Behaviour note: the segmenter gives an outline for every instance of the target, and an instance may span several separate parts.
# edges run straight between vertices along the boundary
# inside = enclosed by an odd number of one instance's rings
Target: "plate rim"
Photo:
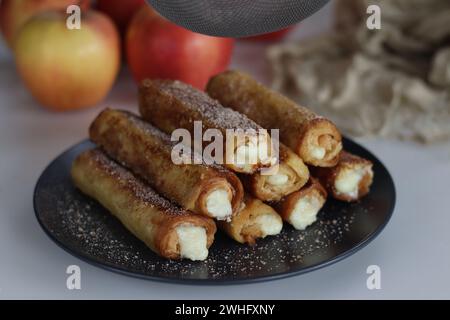
[[[84,139],[66,149],[55,157],[44,169],[40,175],[35,185],[33,192],[33,208],[37,221],[44,232],[55,244],[66,252],[88,264],[121,275],[151,281],[174,284],[211,286],[218,285],[233,285],[252,284],[280,280],[297,276],[319,270],[330,266],[348,258],[364,248],[379,236],[390,221],[395,210],[397,198],[397,193],[394,181],[391,174],[383,162],[368,149],[350,138],[343,137],[344,143],[349,143],[363,149],[385,169],[389,181],[393,188],[393,200],[388,210],[387,217],[375,230],[350,249],[343,252],[325,261],[303,268],[295,270],[260,276],[253,276],[243,279],[199,279],[177,278],[147,275],[136,271],[130,271],[122,267],[110,265],[109,263],[97,261],[83,253],[78,252],[56,238],[52,233],[45,225],[41,218],[37,208],[37,195],[39,187],[47,171],[59,160],[75,148],[87,143],[93,143],[88,139]]]

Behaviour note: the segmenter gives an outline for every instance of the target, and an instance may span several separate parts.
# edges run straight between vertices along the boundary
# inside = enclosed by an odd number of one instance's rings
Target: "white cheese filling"
[[[207,240],[207,236],[206,231],[203,227],[195,226],[188,224],[177,226],[176,231],[179,240],[180,254],[181,258],[185,258],[194,261],[201,261],[206,259],[208,255]]]
[[[287,175],[283,174],[275,174],[267,177],[267,180],[268,184],[275,186],[280,186],[284,185],[288,182],[289,178]]]
[[[313,158],[320,160],[324,159],[326,152],[325,148],[321,147],[314,146],[311,150],[311,154]]]
[[[335,181],[335,188],[338,193],[343,194],[349,195],[351,197],[357,198],[359,191],[359,185],[365,174],[365,171],[362,169],[343,169],[339,174]]]
[[[210,215],[215,218],[219,220],[225,220],[232,215],[232,205],[227,191],[223,189],[217,189],[212,192],[207,196],[206,203],[206,208]]]
[[[254,222],[259,226],[259,227],[263,235],[262,237],[270,236],[279,234],[281,231],[283,226],[281,220],[282,219],[277,219],[273,214],[267,213],[268,214],[264,214],[257,216]]]
[[[293,225],[295,229],[300,230],[305,230],[309,226],[313,224],[317,219],[317,215],[322,207],[324,203],[319,199],[315,197],[310,196],[306,196],[298,201],[295,206],[289,218],[289,222]]]

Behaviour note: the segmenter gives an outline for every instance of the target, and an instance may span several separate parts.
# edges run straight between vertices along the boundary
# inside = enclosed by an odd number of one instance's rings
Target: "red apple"
[[[89,5],[89,0],[4,0],[0,2],[0,27],[6,41],[11,48],[13,46],[13,42],[21,26],[34,15],[43,11],[54,9],[64,9],[73,4],[78,4],[85,10]]]
[[[192,32],[177,25],[165,19],[148,6],[144,6],[135,16],[130,24],[126,38],[127,60],[135,79],[139,82],[146,78],[159,78],[180,80],[190,84],[200,89],[204,89],[210,77],[225,70],[229,64],[234,43],[233,39],[213,37]]]
[[[121,33],[125,33],[128,25],[131,20],[136,12],[146,3],[145,0],[97,0],[97,6],[98,10],[103,12],[110,16],[114,21],[119,28]]]
[[[272,32],[250,37],[244,38],[244,40],[258,41],[263,42],[274,42],[282,40],[294,27],[295,26],[291,26],[274,32]]]
[[[81,29],[69,30],[66,25],[67,16],[65,12],[55,11],[49,11],[33,17],[20,29],[15,44],[15,57],[18,70],[25,84],[37,100],[44,106],[52,110],[60,111],[83,108],[97,104],[104,98],[111,88],[119,70],[120,62],[120,41],[117,29],[109,17],[99,12],[89,11],[82,14]]]

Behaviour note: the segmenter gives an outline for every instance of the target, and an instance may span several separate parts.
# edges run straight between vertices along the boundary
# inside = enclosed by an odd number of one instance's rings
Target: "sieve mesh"
[[[214,36],[231,37],[246,37],[274,31],[287,27],[301,21],[317,11],[326,4],[329,0],[147,0],[159,13],[176,24],[196,32]]]

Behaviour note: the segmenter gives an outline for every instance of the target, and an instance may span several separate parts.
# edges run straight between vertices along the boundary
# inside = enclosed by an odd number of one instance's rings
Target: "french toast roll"
[[[282,95],[264,86],[247,74],[237,71],[227,71],[210,79],[207,88],[207,92],[212,98],[216,99],[224,106],[242,113],[266,129],[280,129],[280,140],[299,155],[306,164],[322,167],[331,167],[336,165],[342,148],[342,137],[335,125],[329,120],[319,116],[310,110],[297,104],[293,101]]]
[[[240,243],[244,243],[252,245],[259,239],[278,234],[281,232],[283,225],[281,218],[273,208],[259,200],[248,195],[245,195],[243,205],[240,211],[228,222],[222,221],[218,222],[218,227],[234,240]]]
[[[309,179],[309,171],[307,167],[298,155],[281,143],[279,146],[279,164],[271,168],[264,172],[258,172],[252,175],[241,175],[240,178],[247,190],[255,197],[263,201],[279,201],[285,196],[297,191],[307,183]]]
[[[196,165],[183,162],[177,163],[172,160],[173,143],[167,135],[138,117],[128,112],[106,109],[95,119],[90,128],[90,138],[112,158],[116,160],[147,181],[155,190],[168,199],[174,202],[183,208],[219,220],[227,220],[240,208],[243,196],[243,187],[237,176],[232,172],[219,166],[200,164]]]
[[[180,208],[171,202],[162,197],[140,179],[128,170],[109,158],[106,154],[98,149],[94,149],[85,152],[78,156],[73,164],[71,172],[72,178],[76,186],[85,194],[96,200],[114,216],[119,219],[126,228],[149,247],[153,251],[163,257],[170,259],[176,259],[205,260],[208,255],[208,248],[213,244],[216,227],[213,220]]]
[[[338,200],[349,202],[357,201],[369,193],[373,180],[374,174],[372,169],[373,165],[371,161],[344,151],[341,154],[338,164],[334,167],[330,168],[311,168],[312,173],[317,177],[332,197]]]
[[[192,137],[195,137],[195,127],[198,122],[201,130],[217,129],[225,140],[223,147],[224,160],[221,164],[236,172],[249,174],[256,172],[259,168],[271,166],[277,159],[272,154],[272,142],[268,132],[244,115],[223,106],[215,100],[210,98],[207,94],[179,81],[165,80],[146,80],[142,82],[139,91],[139,109],[142,117],[170,135],[175,129],[185,129],[189,131]]]
[[[302,189],[287,196],[280,201],[274,204],[274,207],[283,219],[285,221],[292,225],[296,230],[304,230],[315,222],[318,214],[326,202],[327,196],[327,192],[317,179],[311,178],[307,184]]]

